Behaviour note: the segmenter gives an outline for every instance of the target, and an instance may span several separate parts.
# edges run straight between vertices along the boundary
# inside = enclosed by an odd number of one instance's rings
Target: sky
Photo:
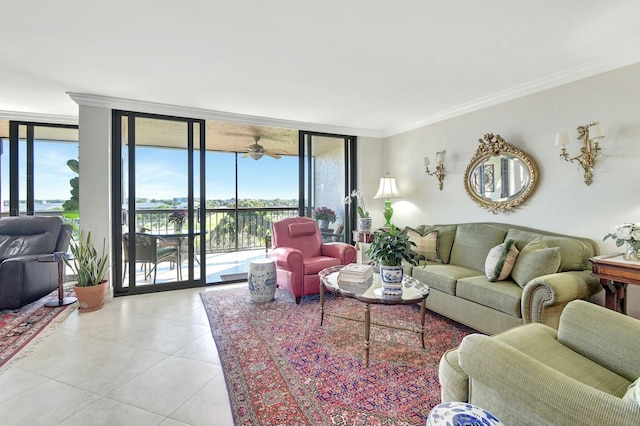
[[[187,150],[152,148],[147,147],[136,150],[136,189],[138,198],[159,199],[183,198],[187,196]],[[265,156],[258,161],[238,155],[238,196],[242,199],[296,199],[298,195],[298,157],[283,156],[278,160]],[[34,181],[35,199],[61,199],[65,200],[70,198],[70,179],[76,176],[65,163],[70,159],[77,159],[77,144],[67,143],[37,141],[34,157]],[[226,199],[235,197],[235,153],[216,153],[208,152],[206,156],[206,199]],[[2,200],[8,199],[9,191],[9,148],[7,140],[3,140],[3,149],[0,163]],[[20,198],[24,199],[26,187],[26,161],[20,163]],[[22,149],[19,155],[21,159],[26,157],[26,150]]]

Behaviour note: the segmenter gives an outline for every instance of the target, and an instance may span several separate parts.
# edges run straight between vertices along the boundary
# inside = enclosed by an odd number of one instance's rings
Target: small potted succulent
[[[406,229],[399,229],[393,224],[390,229],[379,229],[374,232],[374,238],[366,253],[369,257],[380,269],[380,274],[384,293],[391,294],[395,292],[400,293],[402,287],[403,269],[402,265],[404,261],[416,266],[423,257],[414,251],[415,243],[409,239],[408,234]]]
[[[106,243],[103,239],[103,245],[102,250],[99,254],[92,243],[90,230],[86,235],[81,231],[78,241],[72,236],[70,242],[70,251],[73,258],[63,257],[63,262],[74,272],[76,279],[76,284],[74,288],[78,301],[80,312],[91,312],[99,309],[103,307],[105,293],[108,283],[105,277],[108,270],[108,255],[105,253]]]

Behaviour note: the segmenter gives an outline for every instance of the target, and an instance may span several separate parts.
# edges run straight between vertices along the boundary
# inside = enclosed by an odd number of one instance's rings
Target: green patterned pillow
[[[416,253],[424,256],[426,260],[439,262],[441,261],[438,254],[438,231],[433,230],[428,232],[424,235],[415,229],[407,227],[407,234],[410,240],[416,245],[413,249]]]
[[[558,247],[549,248],[542,240],[538,239],[532,241],[523,248],[518,257],[511,273],[513,279],[520,287],[524,288],[529,281],[540,276],[555,273],[558,271],[561,261],[560,251]]]
[[[489,251],[485,263],[485,272],[488,280],[492,282],[505,280],[510,275],[519,253],[517,248],[513,239],[509,239]]]

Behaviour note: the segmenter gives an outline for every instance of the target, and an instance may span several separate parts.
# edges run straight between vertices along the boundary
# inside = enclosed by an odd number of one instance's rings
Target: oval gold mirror
[[[506,212],[521,204],[533,191],[538,179],[537,167],[531,158],[522,151],[507,143],[500,135],[486,134],[483,139],[479,140],[480,145],[466,169],[464,180],[466,192],[477,204],[495,214],[499,212]]]

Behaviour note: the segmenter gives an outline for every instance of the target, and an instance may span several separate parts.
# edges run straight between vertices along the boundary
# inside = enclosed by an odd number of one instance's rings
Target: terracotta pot
[[[81,287],[75,286],[74,288],[79,304],[78,312],[90,312],[101,309],[104,305],[105,293],[108,283],[106,279],[97,285]]]

